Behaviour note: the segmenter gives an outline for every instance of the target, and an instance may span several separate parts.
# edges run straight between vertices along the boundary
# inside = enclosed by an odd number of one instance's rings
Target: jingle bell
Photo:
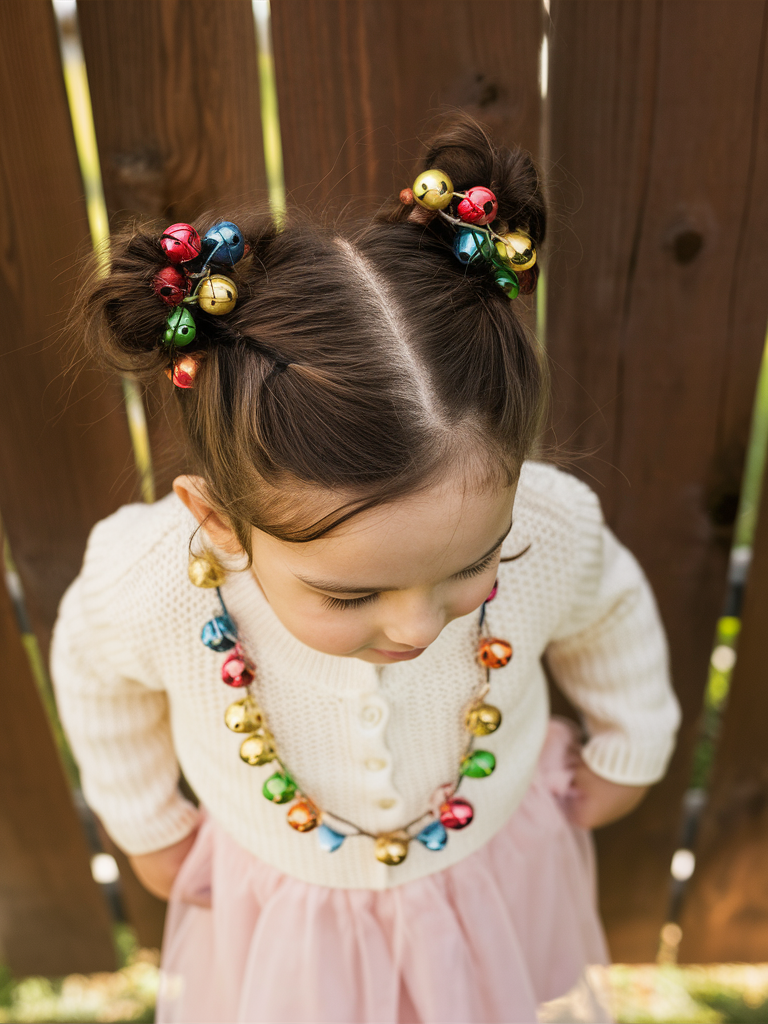
[[[487,232],[467,226],[458,229],[453,241],[453,251],[458,260],[465,264],[474,264],[486,259],[492,259],[495,249]]]
[[[317,829],[317,836],[319,844],[322,850],[329,853],[335,852],[343,843],[346,837],[345,835],[337,832],[326,825],[321,823]]]
[[[234,223],[227,221],[221,221],[208,230],[203,238],[202,250],[205,255],[210,249],[210,255],[207,255],[206,262],[220,263],[229,266],[233,266],[243,257],[245,250],[245,241],[239,228]]]
[[[413,190],[410,188],[403,188],[399,194],[399,199],[402,205],[413,206],[415,201]]]
[[[272,802],[279,804],[286,803],[293,799],[296,793],[296,784],[285,772],[276,772],[265,781],[262,790],[264,797]]]
[[[510,300],[514,300],[518,296],[520,289],[519,281],[514,271],[501,267],[497,267],[494,273],[494,279],[497,286],[501,288]]]
[[[513,655],[513,647],[507,641],[496,638],[482,638],[479,643],[477,656],[480,664],[489,669],[495,669],[503,667],[508,664]]]
[[[474,814],[472,806],[469,802],[459,797],[452,797],[440,805],[440,822],[447,828],[458,830],[467,827],[473,819]]]
[[[438,169],[430,169],[419,175],[415,180],[412,187],[413,197],[418,204],[426,209],[433,211],[441,210],[447,207],[453,199],[453,185],[450,178],[442,171]]]
[[[225,581],[227,573],[212,553],[206,551],[200,555],[191,557],[189,562],[188,571],[189,579],[197,588],[219,588]]]
[[[457,211],[459,218],[467,223],[482,225],[490,224],[496,217],[498,212],[498,202],[494,193],[489,189],[483,186],[476,186],[469,189],[458,204]]]
[[[377,836],[375,843],[375,855],[378,860],[388,866],[396,866],[405,860],[408,852],[409,836],[405,831],[398,831],[393,833]]]
[[[448,837],[445,827],[441,821],[437,820],[430,823],[416,835],[416,839],[422,843],[429,851],[440,851],[446,847]]]
[[[483,778],[489,776],[494,771],[496,764],[495,756],[491,752],[482,750],[475,750],[462,759],[459,770],[462,775],[474,778]]]
[[[250,685],[253,681],[254,675],[252,668],[246,662],[237,644],[234,652],[228,656],[222,666],[221,672],[222,680],[225,684],[237,688]]]
[[[210,649],[219,653],[223,653],[233,648],[237,642],[237,632],[234,624],[228,615],[222,614],[213,618],[205,623],[201,635],[202,642]]]
[[[485,601],[486,604],[493,601],[497,595],[498,591],[498,580],[496,580],[491,591]]]
[[[238,292],[235,283],[229,278],[223,275],[214,275],[202,281],[196,292],[199,307],[207,313],[218,316],[227,314],[234,309],[238,296]]]
[[[152,283],[155,293],[166,305],[175,306],[182,302],[189,292],[190,282],[181,270],[176,266],[165,266],[155,276]]]
[[[535,249],[529,237],[521,232],[511,232],[501,236],[501,241],[495,244],[500,255],[511,263],[514,270],[523,271],[531,268],[536,262],[537,257]]]
[[[501,724],[502,716],[500,710],[492,705],[482,704],[473,707],[468,711],[465,720],[466,729],[477,736],[489,735],[497,730]]]
[[[228,706],[225,712],[225,724],[232,731],[238,733],[250,733],[260,729],[263,723],[263,717],[260,709],[252,697],[249,695]]]
[[[174,363],[173,367],[166,370],[166,374],[176,387],[183,389],[190,389],[194,387],[194,381],[199,365],[198,359],[190,356],[186,356],[179,359]]]
[[[162,341],[168,346],[184,347],[192,343],[196,336],[196,327],[195,322],[189,310],[183,307],[179,306],[170,313],[167,319]]]
[[[240,758],[251,766],[258,766],[266,764],[275,759],[276,753],[272,737],[268,732],[256,733],[247,737],[240,746]]]
[[[301,799],[290,808],[287,814],[287,820],[290,826],[296,830],[303,833],[314,829],[319,823],[319,815],[317,810],[311,802],[305,799]]]
[[[199,235],[191,225],[184,223],[176,223],[166,228],[161,237],[160,244],[169,262],[175,264],[187,262],[196,258],[201,250],[201,241]]]

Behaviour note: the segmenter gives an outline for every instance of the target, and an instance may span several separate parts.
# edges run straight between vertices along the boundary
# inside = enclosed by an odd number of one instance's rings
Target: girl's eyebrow
[[[336,582],[324,580],[316,580],[294,573],[295,577],[309,586],[315,589],[332,593],[349,594],[367,594],[388,591],[396,591],[404,588],[381,587],[371,586],[367,587],[342,585]],[[466,571],[481,563],[497,550],[506,538],[511,530],[513,524],[511,523],[504,533],[485,554],[463,569],[457,571],[454,576]]]

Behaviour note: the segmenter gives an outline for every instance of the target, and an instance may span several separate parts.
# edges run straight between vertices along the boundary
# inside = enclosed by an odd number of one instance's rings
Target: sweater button
[[[385,810],[390,809],[395,806],[396,800],[392,798],[382,798],[377,801],[379,807]]]
[[[373,772],[382,771],[386,766],[386,761],[379,758],[370,758],[365,761],[366,769]]]
[[[374,704],[368,704],[363,707],[360,714],[361,721],[364,727],[369,728],[373,728],[380,723],[382,716],[382,709]]]

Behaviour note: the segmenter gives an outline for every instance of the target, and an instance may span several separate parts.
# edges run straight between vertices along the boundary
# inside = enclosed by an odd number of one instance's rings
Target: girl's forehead
[[[468,485],[464,479],[449,479],[432,487],[359,514],[323,537],[307,543],[285,542],[256,531],[254,538],[254,557],[267,546],[292,572],[338,577],[350,583],[364,579],[365,586],[374,581],[378,587],[390,582],[392,589],[405,585],[402,579],[445,571],[450,575],[480,559],[507,533],[511,523],[515,486],[486,486],[479,489]]]

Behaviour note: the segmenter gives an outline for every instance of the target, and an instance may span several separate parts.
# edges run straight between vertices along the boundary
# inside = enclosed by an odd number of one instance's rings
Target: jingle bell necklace
[[[495,770],[496,758],[490,751],[474,748],[475,739],[495,732],[501,723],[501,711],[484,700],[490,688],[490,670],[506,666],[514,653],[510,643],[484,634],[487,606],[497,594],[498,581],[481,607],[478,622],[477,660],[484,671],[484,681],[465,713],[464,724],[470,738],[459,763],[456,779],[438,788],[431,808],[399,830],[375,835],[334,813],[322,810],[298,784],[281,758],[263,712],[252,693],[256,670],[239,640],[237,628],[226,607],[220,589],[225,577],[224,569],[210,557],[205,555],[192,558],[189,569],[190,580],[197,586],[216,590],[222,611],[204,624],[201,640],[212,651],[228,654],[221,668],[222,681],[231,687],[245,689],[246,695],[227,707],[224,723],[234,732],[246,735],[240,747],[240,758],[249,765],[258,766],[276,762],[280,769],[265,780],[262,790],[264,797],[275,804],[290,804],[287,813],[288,824],[300,833],[315,830],[321,849],[334,853],[350,836],[365,835],[375,840],[375,857],[385,865],[394,866],[406,860],[410,840],[416,838],[427,850],[440,851],[446,847],[449,830],[458,830],[470,825],[474,815],[472,804],[457,795],[463,777],[485,778]],[[326,817],[349,828],[349,832],[338,831],[325,821]]]

